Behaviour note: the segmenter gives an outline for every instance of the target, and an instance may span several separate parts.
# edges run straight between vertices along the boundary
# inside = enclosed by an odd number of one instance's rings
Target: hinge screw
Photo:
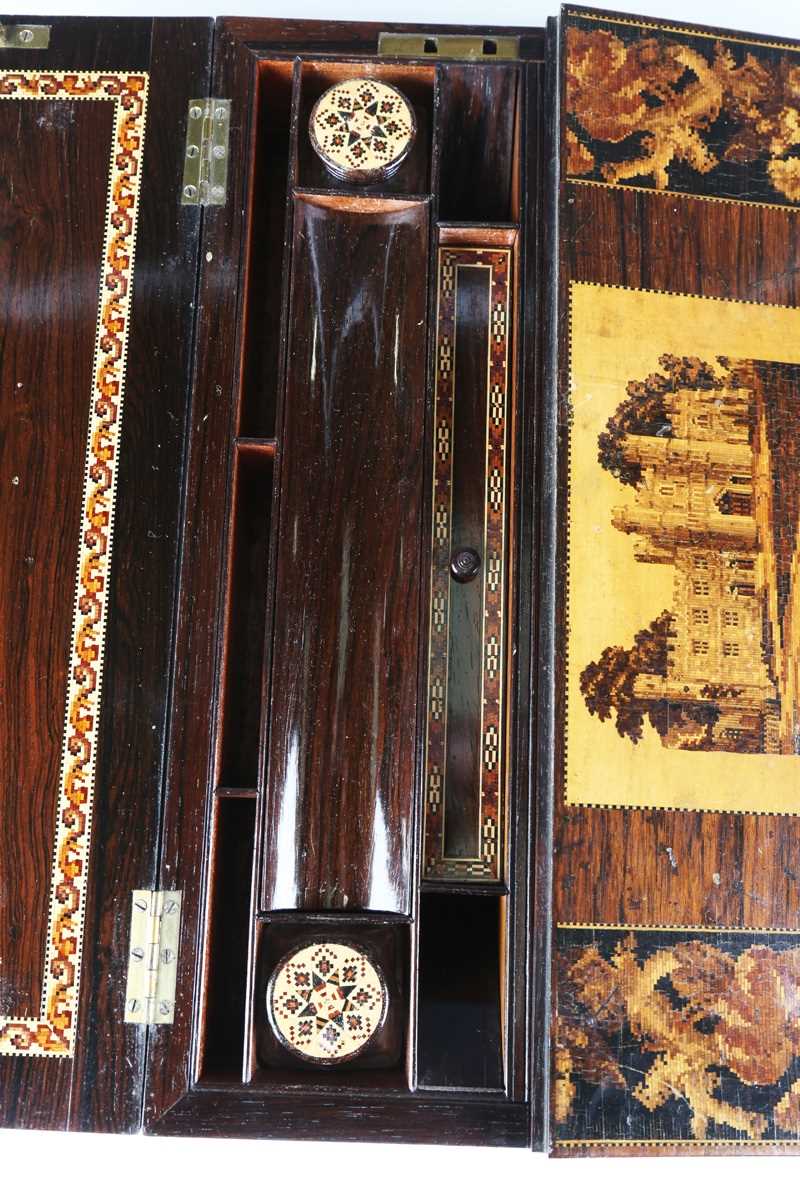
[[[32,29],[24,28],[18,32],[18,40],[24,44],[28,44],[33,41],[34,35]]]
[[[197,188],[193,185],[189,184],[184,187],[183,193],[186,198],[190,200],[194,200],[197,195]]]
[[[190,159],[194,159],[198,156],[200,152],[200,148],[195,144],[191,144],[187,146],[186,153],[186,157]]]
[[[202,115],[202,110],[200,106],[196,105],[190,107],[189,112],[189,116],[193,119],[199,119]]]

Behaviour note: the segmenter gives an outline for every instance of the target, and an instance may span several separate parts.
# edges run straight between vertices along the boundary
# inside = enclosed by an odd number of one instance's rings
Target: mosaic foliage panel
[[[640,21],[571,12],[566,25],[566,174],[574,180],[589,183],[640,187],[780,205],[800,203],[800,52],[794,47],[666,28]]]
[[[554,1114],[556,1147],[645,1143],[789,1143],[800,1138],[800,934],[784,932],[561,927],[557,930],[554,1050]]]

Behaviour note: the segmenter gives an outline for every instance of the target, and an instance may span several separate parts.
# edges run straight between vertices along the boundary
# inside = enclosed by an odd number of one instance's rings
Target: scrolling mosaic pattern
[[[115,105],[103,249],[99,283],[99,300],[72,627],[64,735],[52,870],[41,1011],[38,1019],[0,1015],[0,1054],[36,1056],[71,1055],[74,1051],[90,841],[116,489],[116,469],[119,452],[137,219],[146,115],[148,76],[143,73],[0,71],[0,100],[108,101]]]
[[[424,862],[424,878],[498,879],[502,877],[503,735],[504,626],[506,487],[506,455],[511,287],[511,250],[450,247],[439,251],[431,580],[431,610],[427,710]],[[447,744],[448,615],[451,580],[450,576],[454,418],[457,402],[455,391],[456,290],[458,266],[484,266],[489,268],[490,310],[487,383],[484,553],[482,569],[483,602],[482,727],[480,760],[479,853],[475,858],[448,858],[445,852],[444,835],[448,798],[444,791]]]
[[[554,1113],[557,1147],[624,1144],[786,1143],[800,1138],[800,934],[765,930],[754,931],[561,927],[557,931]]]
[[[572,182],[645,187],[727,199],[783,205],[800,203],[800,53],[788,48],[684,32],[629,21],[602,21],[572,13],[566,28],[566,170]]]

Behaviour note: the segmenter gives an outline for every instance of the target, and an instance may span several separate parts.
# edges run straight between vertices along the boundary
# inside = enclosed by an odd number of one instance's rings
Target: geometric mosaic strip
[[[511,288],[511,249],[448,247],[439,250],[435,385],[430,645],[429,649],[425,789],[424,879],[500,880],[503,875],[503,788],[504,696],[506,501],[505,494]],[[444,834],[448,802],[445,785],[447,745],[450,565],[452,542],[453,421],[456,402],[454,360],[458,267],[488,267],[489,309],[486,421],[484,555],[478,582],[483,592],[481,643],[483,648],[481,673],[482,719],[480,763],[480,803],[476,843],[480,851],[475,858],[446,856]]]

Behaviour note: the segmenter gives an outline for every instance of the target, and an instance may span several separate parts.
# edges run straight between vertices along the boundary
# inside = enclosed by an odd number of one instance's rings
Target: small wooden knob
[[[451,576],[458,582],[463,583],[471,581],[477,576],[481,565],[481,556],[473,547],[463,547],[454,551],[451,556],[450,565]]]

